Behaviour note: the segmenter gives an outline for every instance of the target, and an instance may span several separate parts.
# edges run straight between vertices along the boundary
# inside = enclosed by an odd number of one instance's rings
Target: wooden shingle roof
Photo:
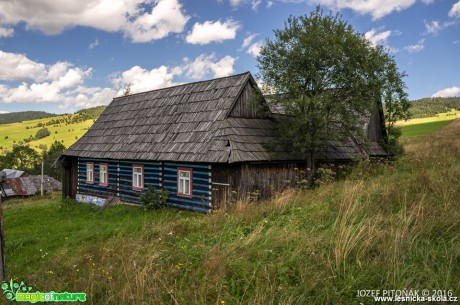
[[[96,158],[173,161],[222,163],[255,160],[268,160],[266,153],[262,155],[255,155],[239,158],[235,155],[231,155],[231,147],[222,132],[230,127],[226,119],[236,99],[249,81],[253,81],[249,72],[238,75],[206,81],[193,83],[115,98],[85,135],[67,150],[64,155]]]
[[[275,122],[266,118],[239,118],[230,116],[233,107],[247,85],[258,87],[248,71],[247,73],[205,81],[192,83],[115,98],[83,137],[64,152],[63,156],[75,156],[91,158],[160,161],[226,163],[272,160],[273,155],[267,152],[266,146],[277,134]],[[334,148],[337,159],[352,159],[363,152],[358,147],[341,144]],[[292,155],[285,159],[293,159]]]

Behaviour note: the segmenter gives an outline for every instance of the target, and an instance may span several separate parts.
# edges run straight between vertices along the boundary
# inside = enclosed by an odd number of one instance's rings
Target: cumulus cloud
[[[365,1],[349,0],[310,0],[312,2],[327,6],[333,9],[339,10],[344,9],[350,9],[361,14],[367,14],[371,15],[374,20],[381,18],[394,12],[401,11],[408,8],[414,4],[417,0],[369,0]]]
[[[167,36],[171,33],[179,33],[183,32],[185,26],[190,17],[185,15],[182,11],[182,7],[178,0],[156,0],[156,5],[150,13],[143,12],[142,14],[135,14],[130,18],[134,18],[134,22],[128,22],[125,26],[125,35],[131,37],[132,41],[137,43],[146,42],[163,38]]]
[[[0,25],[0,38],[5,38],[10,37],[14,35],[14,29],[10,28],[2,27]]]
[[[182,6],[178,0],[86,0],[79,2],[64,0],[45,0],[21,1],[5,0],[0,7],[0,17],[5,24],[17,24],[23,22],[28,29],[35,29],[49,35],[59,34],[68,28],[79,26],[91,27],[110,32],[121,32],[133,42],[146,42],[165,37],[171,33],[178,33],[182,32],[189,18],[182,10]]]
[[[82,84],[86,78],[90,76],[92,72],[92,68],[86,69],[76,67],[70,63],[66,62],[58,62],[52,65],[47,65],[33,61],[22,54],[10,53],[0,51],[0,62],[2,62],[2,69],[0,69],[0,80],[10,82],[22,82],[18,85],[9,86],[4,84],[0,84],[0,101],[6,103],[19,102],[17,103],[34,102],[57,102],[62,100],[62,95],[68,90]]]
[[[411,45],[406,46],[404,49],[410,53],[416,53],[422,51],[424,48],[424,43],[425,39],[422,39],[418,41],[417,44]]]
[[[184,57],[182,64],[178,66],[167,66],[163,65],[152,69],[146,69],[139,66],[135,66],[121,73],[116,74],[112,76],[112,83],[117,91],[117,95],[122,95],[125,87],[129,84],[131,93],[135,93],[153,90],[180,84],[175,78],[179,76],[185,76],[191,79],[196,80],[214,77],[214,78],[228,76],[234,72],[233,66],[236,59],[230,56],[226,56],[219,58],[214,54],[202,54],[193,60]]]
[[[454,4],[449,12],[449,17],[460,18],[460,0],[458,2]]]
[[[434,3],[434,0],[422,0],[423,3],[427,5]]]
[[[0,103],[60,103],[59,108],[63,109],[92,107],[99,105],[107,105],[114,96],[121,95],[125,87],[130,84],[132,93],[142,92],[172,86],[180,83],[175,78],[181,76],[196,80],[206,78],[228,76],[234,72],[234,64],[237,58],[229,56],[218,57],[214,54],[202,54],[193,60],[184,58],[180,65],[174,66],[167,66],[163,65],[152,69],[146,69],[139,66],[134,66],[127,70],[111,76],[112,86],[108,88],[94,87],[85,87],[85,81],[92,75],[92,68],[85,68],[77,67],[68,62],[59,62],[49,65],[33,61],[22,54],[0,52],[0,61],[4,62],[4,69],[0,69],[0,80],[7,83],[0,83]]]
[[[172,79],[181,73],[181,69],[171,68],[163,65],[159,67],[149,70],[142,68],[139,66],[135,66],[123,72],[118,76],[113,79],[113,83],[118,90],[118,95],[121,95],[125,87],[130,83],[130,92],[135,93],[147,91],[172,86],[178,84]]]
[[[438,91],[431,96],[433,97],[450,97],[459,96],[460,94],[460,87],[454,86],[452,87],[443,89]]]
[[[4,52],[0,50],[0,62],[2,63],[2,67],[0,70],[0,80],[13,81],[17,81],[29,79],[30,80],[36,80],[40,81],[46,79],[47,71],[46,65],[39,63],[33,61],[29,59],[24,55],[20,54]]]
[[[238,23],[230,19],[224,22],[218,21],[213,22],[209,21],[205,21],[204,23],[195,23],[192,30],[186,37],[186,41],[191,44],[201,44],[199,45],[207,44],[213,42],[221,42],[225,40],[234,39],[237,31],[240,26]]]
[[[93,107],[103,105],[108,105],[116,95],[117,93],[113,88],[88,87],[78,86],[75,90],[68,92],[64,95],[63,102],[59,107],[61,109],[76,109]]]
[[[183,68],[185,72],[186,76],[192,79],[201,79],[207,76],[211,76],[215,78],[228,76],[234,72],[234,68],[233,66],[237,58],[230,56],[225,56],[219,59],[217,58],[215,54],[202,54],[192,61],[187,58],[184,59],[185,65]]]

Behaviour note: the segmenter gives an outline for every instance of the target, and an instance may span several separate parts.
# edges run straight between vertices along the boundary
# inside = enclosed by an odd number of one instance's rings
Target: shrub
[[[160,208],[166,201],[169,195],[168,191],[167,191],[163,189],[158,190],[155,188],[148,188],[146,192],[143,193],[140,197],[140,199],[143,203],[145,209],[151,210],[155,210]]]
[[[36,134],[35,137],[36,140],[44,138],[50,135],[51,134],[49,130],[46,128],[41,128],[43,129],[39,129]]]

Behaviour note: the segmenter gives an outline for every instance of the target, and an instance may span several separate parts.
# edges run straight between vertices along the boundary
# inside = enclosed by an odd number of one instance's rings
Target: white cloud
[[[186,42],[193,44],[207,44],[211,42],[221,42],[230,39],[234,39],[237,31],[240,26],[238,23],[230,19],[224,22],[218,21],[213,22],[209,21],[205,21],[204,23],[195,23],[192,30],[186,37]]]
[[[419,52],[424,49],[424,39],[422,39],[418,41],[417,44],[413,45],[406,46],[404,49],[410,53],[414,53]]]
[[[24,55],[20,54],[4,52],[0,50],[0,62],[2,63],[2,67],[0,70],[0,80],[13,81],[17,81],[29,79],[30,80],[42,80],[46,79],[46,75],[47,73],[45,64],[35,62],[29,59]]]
[[[435,3],[434,2],[434,0],[422,0],[423,3],[427,5]]]
[[[246,37],[243,41],[242,48],[246,48],[250,45],[253,40],[258,34],[256,33],[257,34],[252,34]]]
[[[116,95],[118,93],[113,89],[109,88],[91,87],[90,88],[86,87],[79,86],[73,91],[67,93],[64,99],[64,103],[59,106],[60,109],[76,109],[93,107],[103,105],[108,105]]]
[[[133,42],[138,43],[147,42],[163,38],[167,36],[171,33],[179,33],[183,32],[185,26],[190,17],[185,15],[182,11],[182,7],[178,0],[156,0],[157,5],[153,8],[151,13],[145,13],[138,15],[134,15],[134,22],[129,22],[126,26],[125,35],[131,38]]]
[[[84,80],[91,75],[93,69],[83,69],[78,67],[74,67],[71,63],[65,62],[58,62],[52,65],[47,65],[30,60],[25,55],[0,51],[0,62],[2,62],[2,69],[0,69],[0,80],[11,82],[22,81],[19,85],[8,86],[4,84],[0,84],[0,101],[6,103],[19,102],[17,103],[34,102],[55,102],[62,101],[62,95],[68,90],[76,86],[83,84]]]
[[[0,38],[5,38],[10,37],[14,35],[14,29],[10,28],[0,27]]]
[[[247,4],[251,5],[252,10],[257,11],[257,10],[259,6],[262,2],[261,0],[229,0],[230,5],[234,7],[241,6],[239,5]]]
[[[432,34],[437,34],[442,28],[443,27],[441,23],[440,22],[435,20],[435,21],[428,22],[424,21],[427,33]]]
[[[58,34],[71,27],[80,26],[91,27],[110,32],[122,32],[134,42],[146,42],[165,37],[171,33],[178,33],[182,32],[189,18],[182,10],[181,4],[176,0],[87,0],[79,2],[64,0],[50,0],[16,1],[3,1],[0,7],[0,15],[4,23],[13,25],[23,22],[27,29],[37,29],[48,35]]]
[[[89,49],[93,49],[99,45],[99,41],[100,40],[96,39],[91,43],[90,42]]]
[[[378,32],[378,30],[377,30],[373,28],[373,29],[365,33],[365,38],[370,41],[373,46],[381,45],[386,46],[388,46],[388,39],[392,33],[390,30],[386,31]]]
[[[458,18],[460,18],[460,1],[458,1],[458,2],[454,4],[449,12],[449,17]]]
[[[118,95],[121,95],[125,87],[129,84],[131,85],[130,90],[131,93],[135,93],[148,91],[171,86],[178,84],[172,79],[181,72],[179,69],[171,68],[163,65],[159,67],[149,70],[144,69],[139,66],[135,66],[126,71],[122,72],[121,75],[113,79],[113,83],[118,90]]]
[[[263,46],[263,41],[259,41],[250,45],[248,49],[247,48],[247,53],[248,53],[254,57],[256,57],[260,55],[260,51],[262,46]]]
[[[369,0],[365,1],[353,0],[309,0],[312,2],[327,6],[333,9],[339,10],[342,9],[350,9],[361,14],[371,14],[374,20],[381,18],[394,12],[401,11],[408,8],[414,4],[417,0]]]
[[[192,61],[185,57],[181,66],[167,66],[163,65],[152,69],[146,69],[139,66],[135,66],[123,72],[112,76],[112,82],[117,91],[117,95],[121,95],[128,84],[130,84],[131,93],[143,92],[173,86],[180,83],[174,79],[178,76],[185,76],[191,79],[197,80],[205,78],[213,78],[228,76],[234,72],[233,66],[236,59],[230,56],[225,56],[221,58],[217,58],[215,54],[201,54]]]
[[[68,62],[57,62],[51,65],[47,65],[33,61],[21,54],[0,52],[0,59],[5,61],[5,68],[0,70],[0,80],[10,82],[14,85],[0,84],[0,103],[60,103],[59,108],[63,109],[76,108],[84,108],[108,104],[114,96],[121,95],[126,85],[131,84],[131,93],[142,92],[172,86],[178,84],[175,78],[179,76],[185,76],[191,79],[198,79],[228,76],[234,72],[234,64],[237,58],[229,56],[218,57],[214,54],[203,54],[197,57],[193,61],[187,58],[178,66],[162,66],[151,69],[147,69],[137,66],[112,76],[111,79],[113,84],[113,88],[85,87],[85,81],[92,75],[92,68],[79,68]],[[17,70],[12,69],[16,63]],[[20,85],[14,83],[20,81]]]
[[[189,78],[196,79],[201,79],[206,76],[211,75],[215,78],[228,76],[234,72],[233,65],[237,58],[226,56],[219,59],[216,58],[215,54],[202,54],[190,63],[189,59],[185,58],[185,63],[184,69],[185,73]]]
[[[262,40],[258,41],[253,43],[254,38],[259,34],[252,34],[248,36],[243,40],[242,48],[247,50],[246,51],[246,52],[254,57],[256,57],[260,55],[260,50],[263,45],[264,41]]]
[[[0,111],[0,114],[4,114],[9,113],[8,111]]]
[[[433,97],[450,97],[459,96],[460,94],[460,87],[453,86],[453,87],[443,89],[438,91],[431,96]]]

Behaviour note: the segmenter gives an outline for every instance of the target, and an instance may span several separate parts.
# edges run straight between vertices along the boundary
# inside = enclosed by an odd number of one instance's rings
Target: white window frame
[[[94,162],[87,162],[86,165],[86,183],[94,184]]]
[[[193,194],[192,186],[193,170],[194,169],[188,168],[178,168],[177,171],[177,195],[181,197],[185,197],[192,198]],[[185,177],[181,177],[182,172],[183,173],[188,173],[188,177],[184,176]]]
[[[104,186],[108,186],[108,164],[106,163],[100,163],[99,166],[99,185]]]
[[[132,189],[140,191],[144,189],[144,166],[142,165],[137,164],[133,164],[132,169]],[[140,172],[136,172],[137,169],[140,169]]]

